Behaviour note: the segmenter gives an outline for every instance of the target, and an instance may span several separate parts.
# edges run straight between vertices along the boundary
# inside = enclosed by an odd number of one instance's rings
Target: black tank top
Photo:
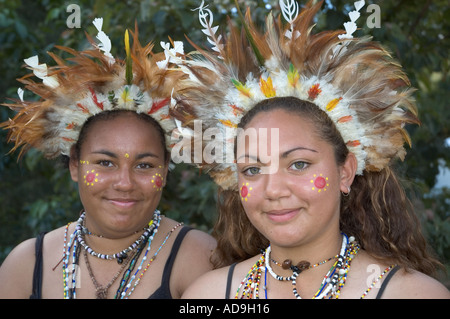
[[[178,251],[185,236],[193,228],[187,227],[183,227],[178,234],[173,245],[165,265],[160,286],[148,299],[173,299],[170,290],[170,279],[172,270]],[[32,292],[30,299],[42,299],[42,285],[43,247],[43,241],[46,231],[38,235],[36,239],[35,249],[36,259],[33,276],[33,285]]]

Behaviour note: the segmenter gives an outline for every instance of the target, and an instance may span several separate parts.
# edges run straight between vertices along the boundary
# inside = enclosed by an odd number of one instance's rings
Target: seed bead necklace
[[[126,287],[125,291],[121,292],[120,294],[120,298],[123,299],[128,299],[128,298],[132,293],[136,287],[140,282],[140,281],[152,263],[156,258],[159,252],[165,244],[171,235],[178,227],[183,225],[183,223],[179,223],[170,230],[167,234],[165,238],[160,246],[156,251],[151,259],[150,259],[145,268],[141,273],[140,275],[135,281],[133,286],[128,293],[129,294],[126,294],[127,290],[131,287],[131,282]],[[137,274],[142,267],[142,265],[147,258],[146,259],[146,255],[142,260],[140,268],[138,270],[135,275]]]
[[[85,213],[81,214],[75,229],[68,240],[68,230],[70,223],[66,226],[64,240],[63,256],[62,260],[63,266],[63,277],[64,299],[76,299],[76,294],[78,270],[79,255],[82,247],[86,250],[85,251],[95,257],[108,260],[112,260],[114,255],[118,258],[122,259],[119,263],[128,258],[127,252],[137,250],[130,262],[129,266],[122,279],[119,289],[127,284],[129,279],[129,275],[132,271],[144,247],[147,243],[149,244],[146,253],[147,254],[150,249],[151,242],[155,235],[160,224],[161,216],[159,211],[155,210],[152,221],[149,224],[149,235],[142,238],[142,236],[128,248],[121,252],[113,255],[99,254],[95,252],[86,245],[82,245],[80,240],[78,238],[82,228],[77,226],[81,226],[85,217]],[[70,255],[71,247],[73,247],[72,258],[72,262],[70,265]]]
[[[355,240],[353,236],[349,238],[344,233],[340,253],[336,256],[320,262],[311,266],[308,262],[303,261],[293,267],[291,261],[286,261],[282,264],[275,262],[276,265],[280,265],[286,269],[290,268],[293,272],[293,275],[285,277],[276,274],[270,264],[271,259],[270,254],[271,250],[270,246],[263,252],[258,260],[250,270],[242,281],[236,293],[235,298],[245,298],[250,299],[252,298],[259,299],[259,287],[261,279],[261,275],[263,270],[265,271],[265,280],[267,284],[267,272],[274,278],[279,281],[291,281],[294,295],[297,299],[301,299],[296,287],[296,280],[302,270],[313,268],[335,258],[336,260],[322,281],[320,287],[313,297],[313,299],[322,299],[327,297],[331,298],[333,297],[338,298],[341,290],[345,283],[352,259],[355,257],[360,248],[359,244]],[[267,299],[267,288],[265,284],[264,288]]]
[[[75,227],[76,238],[78,242],[89,254],[93,256],[101,259],[105,259],[109,260],[116,259],[120,265],[126,257],[127,259],[127,253],[137,248],[141,242],[146,241],[153,232],[156,226],[155,222],[160,221],[160,212],[157,210],[155,210],[152,221],[148,225],[145,229],[144,233],[134,242],[127,248],[118,253],[110,255],[106,254],[97,253],[90,247],[86,243],[84,239],[84,234],[83,227],[84,221],[87,213],[83,212],[77,222],[76,229]]]

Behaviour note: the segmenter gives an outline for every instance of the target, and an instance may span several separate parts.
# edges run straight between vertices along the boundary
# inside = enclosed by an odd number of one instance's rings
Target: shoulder
[[[216,242],[214,238],[205,232],[194,229],[189,229],[185,226],[176,228],[178,228],[173,234],[172,245],[175,245],[175,241],[181,236],[181,232],[187,231],[179,244],[178,250],[176,254],[175,261],[173,267],[172,275],[175,279],[170,281],[176,283],[173,287],[172,292],[174,297],[178,297],[182,295],[189,285],[190,286],[195,279],[212,269],[213,267],[210,260],[211,254],[216,246]],[[173,229],[178,223],[170,219],[166,219],[167,224]]]
[[[167,230],[174,231],[173,236],[175,241],[182,231],[186,232],[180,244],[179,254],[183,255],[190,254],[188,255],[196,254],[207,255],[208,260],[210,256],[212,251],[216,246],[216,240],[210,235],[205,232],[196,229],[188,226],[177,226],[181,224],[169,218],[164,218]],[[179,228],[176,230],[174,229]]]
[[[212,251],[216,246],[216,240],[210,235],[202,231],[195,229],[191,229],[186,235],[183,241],[183,245],[186,246],[189,251],[204,251],[208,253],[208,257]]]
[[[35,261],[35,247],[36,239],[32,238],[21,243],[12,250],[3,263],[0,268],[0,281],[2,288],[0,291],[0,298],[29,298],[32,291],[32,280]]]
[[[255,262],[260,257],[257,256],[236,264],[233,268],[234,268],[232,273],[230,273],[230,266],[228,266],[211,271],[201,276],[190,286],[182,297],[186,299],[223,299],[232,298],[238,288],[241,281]],[[225,297],[228,284],[230,288],[230,295]]]
[[[401,299],[450,299],[450,292],[444,285],[435,279],[418,271],[400,269],[392,278],[387,286],[382,298]]]
[[[36,238],[32,238],[22,242],[13,249],[0,267],[0,285],[3,289],[0,289],[0,298],[29,298],[32,292],[32,288],[33,276],[36,259]],[[43,241],[43,263],[50,261],[57,260],[61,255],[64,232],[64,226],[45,234]]]
[[[227,283],[228,273],[230,266],[217,269],[208,272],[204,274],[192,283],[184,293],[182,297],[184,299],[225,299],[225,294]]]

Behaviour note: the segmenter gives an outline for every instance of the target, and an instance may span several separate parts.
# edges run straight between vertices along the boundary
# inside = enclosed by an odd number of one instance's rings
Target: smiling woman
[[[182,297],[189,298],[315,298],[450,298],[450,292],[432,276],[441,265],[430,253],[414,211],[397,176],[391,166],[394,160],[405,156],[404,142],[411,143],[404,124],[419,122],[406,75],[382,46],[366,37],[354,38],[353,33],[364,1],[354,2],[355,10],[349,13],[350,21],[344,24],[345,30],[331,30],[313,33],[316,14],[323,2],[311,1],[298,13],[296,1],[279,0],[285,24],[268,13],[265,30],[260,30],[251,20],[250,9],[245,16],[238,10],[243,28],[231,27],[227,38],[213,36],[217,29],[209,28],[207,41],[215,45],[211,52],[199,49],[200,54],[182,62],[189,75],[190,85],[179,99],[177,116],[184,125],[190,128],[195,120],[203,120],[205,131],[210,127],[235,130],[228,140],[238,139],[240,129],[256,132],[258,138],[247,144],[236,144],[235,160],[217,163],[203,162],[200,166],[209,173],[219,186],[219,217],[214,229],[219,243],[212,256],[217,269],[199,278]],[[212,11],[201,6],[199,16],[212,22]],[[263,134],[268,131],[278,131],[278,135]],[[269,155],[270,161],[264,161],[262,155]]]
[[[30,147],[37,148],[50,158],[61,155],[66,158],[72,179],[77,182],[83,209],[77,221],[21,243],[9,254],[0,269],[1,298],[179,298],[193,280],[212,267],[209,258],[216,241],[210,236],[166,217],[157,209],[167,178],[170,157],[166,137],[175,125],[169,115],[170,94],[176,87],[180,74],[156,66],[162,55],[151,54],[151,44],[141,48],[135,32],[133,47],[129,47],[126,33],[126,45],[127,57],[125,61],[116,60],[106,50],[109,39],[101,30],[101,20],[96,19],[95,24],[100,33],[101,45],[94,44],[95,49],[79,52],[66,48],[60,48],[75,55],[70,65],[52,53],[58,65],[47,72],[47,65],[39,64],[36,57],[25,60],[42,83],[22,79],[30,90],[43,98],[37,102],[18,100],[9,107],[19,111],[13,120],[1,125],[10,129],[10,140],[16,143],[14,149],[24,146],[22,153]],[[132,58],[135,64],[131,71]]]

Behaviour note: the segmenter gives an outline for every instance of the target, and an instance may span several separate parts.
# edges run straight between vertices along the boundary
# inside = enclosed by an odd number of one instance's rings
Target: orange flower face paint
[[[247,201],[250,196],[250,191],[254,188],[250,187],[249,188],[249,183],[243,183],[240,189],[240,192],[241,200],[246,201]]]
[[[164,179],[160,173],[154,173],[156,174],[152,176],[152,180],[150,181],[154,184],[153,188],[156,188],[157,191],[162,191],[162,190],[164,186]],[[160,168],[162,168],[162,166],[157,167]]]
[[[315,173],[313,176],[314,178],[310,180],[310,183],[313,184],[312,189],[313,190],[317,190],[317,192],[326,191],[328,186],[329,186],[328,181],[328,177],[323,177],[322,174],[316,175]]]
[[[94,183],[98,182],[98,173],[95,172],[95,170],[88,170],[84,176],[84,183],[88,186],[93,186],[94,184]]]

